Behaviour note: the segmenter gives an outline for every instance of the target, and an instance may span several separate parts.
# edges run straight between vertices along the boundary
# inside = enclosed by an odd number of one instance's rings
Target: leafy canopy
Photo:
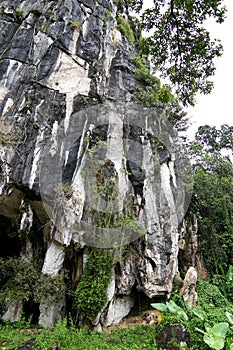
[[[192,156],[194,169],[194,186],[192,199],[190,209],[197,214],[199,225],[199,236],[201,241],[202,253],[204,259],[210,276],[217,274],[226,274],[230,265],[233,265],[232,248],[233,250],[233,166],[230,160],[230,153],[233,149],[233,126],[222,125],[220,129],[206,125],[199,128],[196,134],[195,141],[190,144],[189,153]]]
[[[137,13],[140,13],[142,29],[152,33],[149,37],[141,40],[138,46],[144,54],[150,54],[156,70],[160,70],[163,77],[168,77],[173,85],[177,90],[184,105],[190,104],[193,105],[195,96],[197,92],[206,94],[210,93],[213,87],[213,83],[209,78],[214,75],[215,69],[213,59],[222,55],[222,46],[219,40],[215,39],[211,40],[210,34],[204,27],[205,19],[212,18],[218,23],[222,23],[225,18],[226,9],[223,5],[223,0],[155,0],[152,8],[143,9],[143,4],[147,5],[145,0],[128,0],[129,8]]]

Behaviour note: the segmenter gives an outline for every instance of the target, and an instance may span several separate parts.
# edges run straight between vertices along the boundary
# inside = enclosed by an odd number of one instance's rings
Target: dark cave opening
[[[134,305],[131,310],[129,315],[131,316],[135,316],[139,315],[144,312],[149,310],[153,310],[153,308],[151,305],[152,303],[163,302],[166,300],[167,296],[165,295],[159,295],[155,297],[150,298],[143,292],[138,290],[136,284],[133,288],[132,293],[135,297],[135,301]]]
[[[39,305],[41,304],[34,302],[32,298],[28,298],[30,299],[24,303],[23,308],[23,314],[24,316],[26,321],[30,321],[30,323],[34,325],[37,324],[38,324],[40,314]]]
[[[12,224],[11,219],[4,216],[0,215],[0,243],[1,241],[0,248],[0,257],[9,257],[16,256],[14,257],[20,256],[21,248],[21,241],[18,235],[18,232],[17,227],[12,226]]]

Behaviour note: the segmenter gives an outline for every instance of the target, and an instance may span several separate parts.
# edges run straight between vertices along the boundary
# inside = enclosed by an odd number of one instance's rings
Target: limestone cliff
[[[128,19],[120,1],[92,0],[33,0],[3,0],[0,4],[0,127],[0,221],[1,256],[19,256],[29,264],[41,260],[42,273],[55,276],[65,269],[69,272],[66,284],[76,289],[85,268],[91,247],[109,248],[113,258],[112,275],[107,291],[107,301],[92,324],[99,325],[116,323],[129,313],[139,295],[149,298],[170,295],[172,288],[173,279],[178,269],[178,252],[179,226],[188,202],[181,171],[184,167],[174,144],[173,131],[161,115],[161,110],[149,110],[132,103],[132,95],[140,83],[135,77],[131,58],[136,55],[135,47],[118,27],[117,17]],[[47,304],[45,300],[40,302],[38,318],[41,325],[50,326],[71,307],[70,300],[62,288],[60,300]],[[20,299],[16,304],[5,302],[2,312],[3,319],[15,319]]]

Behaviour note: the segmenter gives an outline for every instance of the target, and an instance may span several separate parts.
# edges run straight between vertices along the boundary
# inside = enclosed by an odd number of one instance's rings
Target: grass
[[[36,329],[28,328],[30,329],[22,328],[17,324],[9,325],[11,324],[5,325],[0,328],[0,350],[11,350],[16,349],[30,339],[35,339],[33,349],[47,350],[55,347],[67,350],[148,350],[156,350],[157,348],[154,343],[155,335],[155,328],[148,326],[138,326],[133,329],[132,328],[116,330],[109,334],[105,331],[98,333],[94,331],[90,331],[83,329],[77,329],[74,327],[67,327],[65,321],[60,321],[53,330]]]
[[[0,349],[3,350],[12,350],[16,349],[23,344],[28,340],[34,338],[38,335],[40,330],[36,328],[32,328],[27,324],[23,325],[22,321],[21,323],[8,324],[2,325],[0,328]]]

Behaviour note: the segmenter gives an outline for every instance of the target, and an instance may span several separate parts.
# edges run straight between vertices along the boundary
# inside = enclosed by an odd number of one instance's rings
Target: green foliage
[[[14,324],[10,324],[6,323],[5,326],[1,325],[0,330],[0,349],[3,350],[14,350],[16,349],[26,341],[32,338],[32,330],[30,325],[23,319],[21,321]],[[36,329],[34,333],[35,335],[36,333]]]
[[[24,16],[24,11],[21,9],[16,9],[16,14],[19,18],[23,18]]]
[[[77,312],[85,318],[90,319],[97,315],[105,305],[107,301],[107,288],[111,278],[112,274],[112,267],[113,259],[110,251],[95,248],[91,251],[89,255],[87,263],[83,274],[80,281],[74,294],[74,301]]]
[[[126,37],[131,45],[134,43],[135,37],[134,39],[134,34],[132,28],[131,28],[129,23],[124,17],[120,16],[119,15],[117,19],[118,27],[118,28],[122,34]]]
[[[212,328],[207,325],[208,324],[205,325],[206,331],[204,331],[197,329],[199,331],[204,334],[204,335],[203,339],[206,344],[208,344],[211,349],[220,350],[224,348],[224,345],[226,336],[229,326],[230,325],[226,322],[220,322],[222,323],[215,324]]]
[[[71,21],[70,23],[69,21],[69,24],[71,28],[80,30],[82,26],[80,22],[75,21]]]
[[[99,333],[92,331],[88,331],[84,329],[76,329],[72,324],[68,328],[66,321],[58,321],[53,330],[35,329],[25,329],[21,330],[12,325],[5,325],[0,327],[0,348],[10,350],[16,349],[24,343],[27,339],[35,338],[35,342],[33,346],[34,350],[62,349],[63,350],[130,350],[155,350],[158,348],[154,345],[155,331],[154,327],[144,326],[138,326],[133,329],[122,329],[113,331],[109,334],[105,332]]]
[[[39,8],[33,8],[31,11],[32,14],[36,17],[40,17],[43,13]]]
[[[54,190],[58,199],[59,197],[61,201],[62,198],[69,199],[72,197],[73,193],[73,189],[71,185],[56,185],[54,189]]]
[[[110,11],[107,9],[106,8],[105,15],[103,21],[103,29],[106,29],[107,25],[107,21],[110,14]]]
[[[0,144],[2,144],[4,146],[8,147],[14,144],[20,140],[20,136],[19,131],[16,126],[10,127],[12,126],[8,124],[0,121]]]
[[[120,3],[123,5],[125,5],[125,0],[113,0],[114,3],[117,7],[119,4]]]
[[[205,281],[198,279],[197,287],[196,289],[198,296],[198,301],[197,305],[200,305],[203,310],[207,311],[210,309],[214,308],[227,306],[228,302],[228,300],[223,296],[218,287]]]
[[[190,207],[191,211],[197,214],[202,255],[211,278],[214,275],[226,275],[230,265],[233,265],[233,258],[232,254],[233,244],[233,168],[232,164],[227,156],[223,157],[222,153],[231,150],[233,137],[233,128],[224,124],[218,129],[206,125],[199,128],[194,141],[189,146],[189,152],[193,158],[194,170],[194,182],[193,195]]]
[[[174,294],[169,302],[152,304],[153,307],[162,312],[162,322],[159,327],[162,328],[167,324],[172,325],[183,324],[188,331],[191,337],[192,349],[197,349],[208,350],[209,348],[216,349],[222,349],[224,345],[229,350],[232,344],[233,326],[233,305],[228,302],[220,292],[216,286],[204,281],[198,280],[197,288],[198,298],[198,302],[197,306],[191,309],[188,308],[186,303],[182,300],[178,294]]]
[[[172,93],[171,88],[168,84],[164,84],[158,91],[157,93],[157,97],[158,101],[162,104],[167,104],[174,99],[174,97]]]
[[[213,284],[217,285],[218,287],[224,295],[229,301],[233,302],[233,266],[231,265],[230,265],[226,274],[216,274],[214,275],[212,280]]]
[[[207,94],[211,92],[213,84],[210,78],[215,73],[214,58],[222,55],[222,47],[218,40],[212,40],[209,33],[204,27],[204,23],[207,18],[211,17],[221,24],[224,21],[226,9],[219,0],[203,0],[199,1],[193,0],[173,0],[165,1],[161,0],[155,1],[151,8],[146,8],[146,1],[129,0],[129,4],[130,8],[140,14],[142,28],[147,31],[152,33],[149,37],[140,42],[139,47],[143,53],[151,55],[155,68],[162,72],[163,77],[168,77],[173,85],[177,90],[181,99],[184,104],[194,104],[194,98],[197,92]]]
[[[152,87],[157,90],[160,88],[160,81],[158,78],[151,74],[148,64],[147,60],[139,56],[134,56],[131,60],[132,62],[136,67],[134,74],[136,78],[144,83],[149,86]]]
[[[42,299],[52,300],[59,298],[63,284],[63,276],[60,276],[53,278],[51,276],[42,274],[38,269],[34,267],[32,263],[29,263],[20,258],[11,257],[9,258],[0,258],[0,303],[10,302],[14,302],[18,300],[25,302],[29,300],[33,300],[35,302],[41,302]]]
[[[2,325],[0,329],[0,348],[12,349],[16,349],[24,343],[27,339],[35,338],[35,343],[32,349],[45,350],[57,347],[66,350],[126,350],[130,349],[137,350],[156,350],[157,348],[155,344],[156,332],[167,324],[174,325],[183,325],[187,329],[191,336],[191,349],[194,350],[222,349],[222,343],[224,342],[225,350],[232,350],[233,328],[233,305],[229,306],[226,312],[224,305],[221,307],[212,306],[208,311],[204,311],[201,304],[193,309],[188,309],[185,304],[177,294],[173,298],[176,302],[162,303],[157,303],[155,308],[162,308],[162,322],[158,327],[144,326],[139,326],[132,328],[116,330],[106,334],[105,330],[101,333],[75,328],[71,320],[68,328],[66,320],[60,320],[52,330],[38,329],[26,329],[30,326],[23,319],[20,323],[8,325]],[[210,295],[208,300],[218,297],[215,290],[205,282],[205,287],[211,293],[215,293],[214,297]],[[180,308],[188,316],[184,318],[178,315]],[[200,300],[201,294],[198,295]],[[202,283],[198,280],[198,284]]]
[[[227,150],[231,151],[233,148],[233,127],[224,123],[219,129],[214,126],[204,125],[199,127],[197,132],[195,136],[195,142],[191,144],[191,148],[190,150],[193,155],[197,158],[206,155],[211,156],[216,155],[221,156],[222,150]],[[197,147],[195,150],[195,146]]]
[[[146,57],[135,56],[131,60],[136,67],[134,74],[137,79],[147,86],[144,88],[138,86],[136,90],[133,94],[133,100],[138,103],[150,108],[162,108],[164,117],[167,118],[170,123],[175,126],[177,130],[182,131],[187,130],[187,119],[185,119],[186,114],[183,110],[179,103],[177,98],[172,94],[171,87],[167,84],[161,85],[160,80],[151,73]]]
[[[185,311],[172,300],[168,301],[170,302],[162,303],[155,303],[151,304],[152,307],[162,312],[170,312],[174,314],[182,319],[186,321],[188,321],[188,316]]]

